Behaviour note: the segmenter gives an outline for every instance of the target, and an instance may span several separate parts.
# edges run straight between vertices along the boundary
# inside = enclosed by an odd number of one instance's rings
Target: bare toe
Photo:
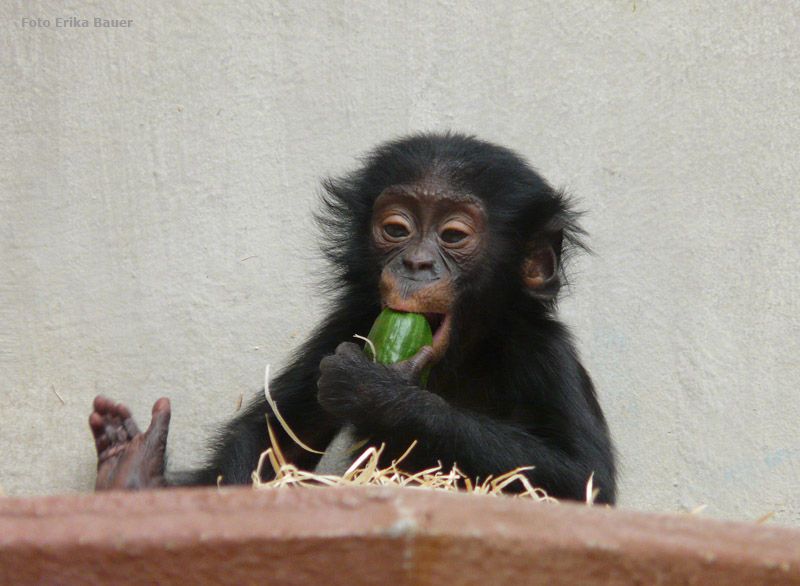
[[[153,410],[152,414],[153,418],[149,425],[151,430],[158,420],[159,425],[165,423],[169,426],[169,419],[172,414],[169,403],[169,399],[162,397],[153,404]]]
[[[102,415],[110,412],[114,408],[114,403],[104,396],[102,395],[97,395],[94,400],[93,405],[94,411]]]
[[[160,398],[154,405],[152,409],[152,416],[150,425],[145,433],[148,444],[154,447],[159,446],[155,449],[159,449],[163,455],[166,445],[166,438],[168,433],[171,416],[171,409],[169,400],[165,398]]]
[[[132,489],[164,486],[164,458],[171,412],[169,400],[161,398],[153,406],[150,426],[145,433],[141,433],[132,418],[130,410],[126,406],[111,401],[99,395],[94,402],[94,411],[89,418],[89,423],[95,438],[98,455],[98,471],[95,489],[100,490],[119,488]]]
[[[104,432],[104,417],[95,411],[90,414],[89,419],[89,425],[95,438],[98,439]]]
[[[108,455],[110,450],[124,446],[140,433],[139,428],[132,419],[130,410],[124,404],[116,403],[99,394],[93,401],[94,412],[89,415],[89,425],[94,437],[99,460],[103,460]]]
[[[95,442],[96,449],[98,457],[110,447],[111,440],[107,434],[105,417],[95,410],[89,417],[89,425],[93,435]]]

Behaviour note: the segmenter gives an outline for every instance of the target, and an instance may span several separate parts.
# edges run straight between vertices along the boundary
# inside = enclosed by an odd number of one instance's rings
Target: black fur
[[[386,458],[397,458],[415,438],[419,443],[405,463],[415,470],[442,463],[447,470],[454,462],[470,477],[496,476],[521,466],[536,466],[527,476],[553,496],[583,500],[588,477],[594,472],[594,485],[600,488],[598,502],[615,502],[615,467],[613,450],[591,380],[579,361],[568,332],[554,315],[556,297],[563,275],[564,258],[583,246],[576,216],[564,195],[553,189],[512,151],[467,136],[419,134],[382,145],[366,158],[361,168],[342,179],[326,181],[321,213],[317,218],[325,239],[325,252],[334,269],[324,294],[335,300],[329,316],[297,353],[291,364],[270,385],[284,419],[305,442],[322,451],[343,423],[321,407],[317,395],[321,360],[354,334],[365,335],[380,310],[379,283],[381,268],[371,242],[370,226],[373,203],[385,188],[434,176],[458,190],[479,197],[488,209],[489,251],[485,263],[458,281],[459,296],[453,310],[454,333],[444,359],[433,367],[426,391],[354,356],[347,373],[359,386],[360,402],[373,401],[367,415],[353,422],[377,444],[386,443]],[[260,453],[269,446],[265,417],[270,410],[261,394],[221,432],[208,467],[185,478],[183,482],[204,484],[249,482]],[[520,265],[531,240],[549,238],[558,257],[558,274],[544,297],[531,296],[522,283]],[[312,469],[320,457],[300,449],[275,423],[282,451],[299,467]],[[356,413],[344,405],[335,413]]]

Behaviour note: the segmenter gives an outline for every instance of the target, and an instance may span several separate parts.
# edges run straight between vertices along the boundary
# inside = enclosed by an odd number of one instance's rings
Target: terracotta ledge
[[[249,489],[213,490],[181,489],[132,493],[0,499],[0,584],[184,585],[345,584],[437,585],[444,584],[540,584],[573,586],[583,584],[751,584],[800,584],[800,532],[791,529],[718,522],[682,516],[661,516],[565,504],[555,505],[429,491],[378,487],[362,488],[255,491]]]

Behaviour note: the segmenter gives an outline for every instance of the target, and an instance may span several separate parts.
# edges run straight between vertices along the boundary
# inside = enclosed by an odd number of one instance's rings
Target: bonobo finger
[[[323,358],[320,362],[319,367],[321,373],[328,371],[335,367],[337,360],[336,355],[328,355]]]
[[[425,367],[434,359],[434,350],[431,345],[424,346],[415,354],[406,361],[410,368],[413,376],[420,376]]]
[[[361,354],[362,352],[358,345],[352,342],[342,342],[337,346],[336,350],[336,354],[341,355],[348,355]]]

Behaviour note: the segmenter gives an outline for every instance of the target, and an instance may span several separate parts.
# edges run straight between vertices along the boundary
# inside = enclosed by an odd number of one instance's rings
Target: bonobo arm
[[[324,409],[337,417],[351,422],[375,444],[385,443],[389,454],[402,453],[415,439],[419,445],[409,456],[406,465],[416,470],[436,465],[440,461],[446,468],[454,463],[471,478],[495,477],[520,467],[535,466],[527,475],[535,486],[540,486],[555,496],[583,500],[587,481],[594,472],[594,485],[601,489],[597,502],[613,502],[615,497],[613,461],[604,433],[604,423],[589,417],[565,427],[577,436],[557,442],[537,434],[534,422],[501,420],[473,410],[453,405],[438,395],[419,386],[419,373],[427,362],[425,354],[394,365],[381,365],[369,361],[355,344],[345,343],[338,347],[335,355],[325,358],[320,365],[319,400]],[[590,413],[586,407],[580,413]]]

